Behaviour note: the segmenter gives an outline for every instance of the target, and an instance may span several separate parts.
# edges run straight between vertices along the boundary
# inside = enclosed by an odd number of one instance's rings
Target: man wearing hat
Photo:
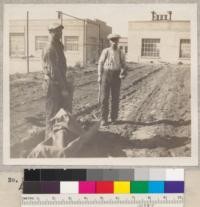
[[[61,108],[65,109],[67,111],[69,110],[67,104],[68,92],[67,87],[66,72],[67,68],[66,63],[66,59],[64,53],[64,47],[61,41],[62,35],[62,31],[64,27],[60,24],[56,23],[54,23],[49,26],[50,40],[48,47],[43,52],[43,58],[42,56],[43,63],[43,67],[45,79],[45,83],[47,91],[46,102],[46,140],[49,136],[50,131],[51,133],[52,127],[51,120]]]
[[[126,72],[126,68],[125,57],[121,50],[118,48],[118,44],[120,37],[118,34],[109,34],[108,38],[110,42],[110,47],[103,50],[99,60],[98,69],[98,81],[100,85],[101,97],[100,95],[101,103],[101,113],[102,125],[104,126],[108,125],[109,105],[109,99],[111,93],[111,114],[110,112],[111,121],[114,125],[116,122],[118,117],[119,105],[120,87],[121,83],[121,79],[125,78]]]

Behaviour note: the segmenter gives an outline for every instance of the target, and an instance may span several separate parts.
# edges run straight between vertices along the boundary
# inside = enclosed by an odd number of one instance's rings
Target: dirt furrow
[[[149,77],[148,76],[152,75],[160,70],[160,68],[156,68],[147,66],[143,66],[129,71],[127,78],[122,85],[121,94],[121,99],[125,99],[133,93],[134,93],[134,91],[133,86],[145,79]],[[76,115],[79,116],[84,116],[84,114],[88,114],[93,113],[98,114],[98,111],[94,112],[93,111],[93,110],[97,110],[98,105],[97,101],[98,87],[97,85],[93,85],[93,92],[95,92],[96,96],[89,96],[88,93],[89,93],[88,91],[86,96],[85,94],[87,93],[82,93],[83,88],[82,87],[81,92],[77,90],[77,93],[79,94],[80,92],[80,96],[75,94],[76,97],[77,95],[77,100],[75,96],[75,100],[74,103]],[[87,101],[86,106],[88,105],[88,107],[83,107],[77,109],[76,106],[80,106],[80,102],[83,101],[85,100],[83,99],[87,99]],[[90,91],[89,87],[85,90]],[[88,98],[91,98],[89,102],[88,103]]]
[[[115,125],[110,125],[106,127],[101,127],[97,136],[84,146],[80,152],[74,156],[89,157],[112,157],[121,156],[140,157],[179,156],[190,156],[191,148],[190,144],[191,140],[190,129],[191,125],[190,110],[190,73],[189,66],[145,64],[141,65],[130,65],[128,76],[122,82],[121,91],[120,112],[119,116],[120,122]],[[11,76],[11,128],[11,143],[19,141],[25,137],[29,136],[30,130],[34,131],[34,127],[40,129],[44,129],[45,111],[45,104],[44,94],[41,89],[42,85],[42,78],[41,74],[29,74],[27,77],[19,75],[17,79]],[[99,117],[99,106],[97,102],[98,96],[97,68],[89,68],[87,72],[77,70],[73,72],[75,87],[73,105],[73,112],[82,123],[90,125],[92,124],[91,120],[95,117]],[[26,85],[27,81],[31,83]]]

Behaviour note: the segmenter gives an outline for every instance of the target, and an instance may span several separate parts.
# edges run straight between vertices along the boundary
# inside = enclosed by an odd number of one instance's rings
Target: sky
[[[114,33],[118,33],[122,36],[127,36],[128,32],[128,21],[151,21],[152,16],[150,12],[154,11],[159,14],[165,14],[169,11],[172,11],[172,20],[189,20],[194,19],[194,15],[196,15],[193,9],[194,4],[160,4],[47,4],[38,4],[40,5],[32,4],[14,4],[10,5],[6,5],[5,8],[4,19],[26,19],[26,14],[29,10],[29,19],[57,19],[57,15],[56,11],[61,11],[68,14],[81,18],[98,19],[105,21],[108,25],[112,27]]]

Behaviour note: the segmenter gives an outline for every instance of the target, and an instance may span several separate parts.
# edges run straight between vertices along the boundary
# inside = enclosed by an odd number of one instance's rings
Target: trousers
[[[59,87],[59,86],[54,83],[51,81],[50,80],[47,87],[46,104],[46,126],[45,139],[48,139],[49,135],[49,134],[52,130],[53,125],[52,127],[51,119],[56,115],[58,111],[62,108],[66,111],[72,112],[72,107],[71,100],[69,100],[69,97],[63,97],[62,92]]]
[[[108,119],[109,111],[109,107],[110,97],[111,95],[111,111],[110,116],[111,120],[115,120],[118,118],[119,104],[120,90],[121,80],[119,77],[120,71],[108,70],[107,70],[103,72],[101,84],[101,119],[107,121]]]

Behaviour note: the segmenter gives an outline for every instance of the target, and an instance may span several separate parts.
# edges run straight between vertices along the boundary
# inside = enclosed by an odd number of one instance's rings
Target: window
[[[78,42],[78,36],[65,36],[64,39],[64,46],[65,50],[70,51],[78,51],[79,47]]]
[[[125,46],[125,53],[128,53],[128,46]]]
[[[159,57],[160,55],[160,39],[142,39],[142,47],[141,56],[150,57]]]
[[[182,58],[190,58],[190,39],[181,39],[180,42],[180,48],[179,57]]]
[[[120,50],[123,50],[123,46],[119,46]]]
[[[10,56],[14,56],[15,57],[20,56],[24,56],[25,54],[25,42],[24,33],[10,33]]]
[[[48,42],[48,36],[36,36],[35,39],[35,50],[41,50],[45,48]]]

